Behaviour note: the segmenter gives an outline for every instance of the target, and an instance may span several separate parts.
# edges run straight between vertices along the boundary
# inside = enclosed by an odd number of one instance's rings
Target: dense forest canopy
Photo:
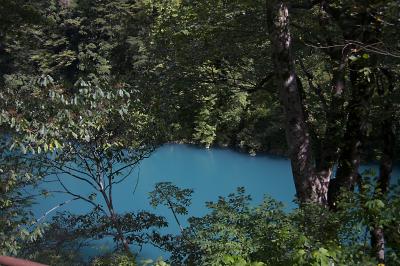
[[[53,265],[136,265],[129,245],[149,243],[169,252],[171,265],[353,265],[400,264],[400,194],[391,177],[400,149],[399,127],[400,23],[400,3],[394,0],[312,0],[304,1],[148,0],[0,0],[0,254],[29,258]],[[153,206],[166,205],[175,216],[174,222],[148,212],[117,213],[113,200],[113,186],[123,181],[140,162],[159,146],[167,142],[192,143],[203,147],[226,146],[252,154],[264,152],[286,156],[290,158],[298,208],[289,213],[277,202],[267,197],[260,206],[249,206],[250,197],[242,190],[207,205],[210,211],[205,217],[190,217],[188,227],[181,227],[178,216],[186,214],[192,192],[189,188],[181,189],[169,183],[159,183],[151,195]],[[45,224],[30,212],[36,196],[24,193],[26,187],[33,188],[50,177],[61,185],[64,193],[93,207],[91,212],[83,215],[59,213]],[[101,239],[107,236],[114,238],[116,252],[84,262],[75,252],[82,240]],[[65,187],[61,173],[92,187],[93,193],[85,196]],[[361,176],[359,165],[367,161],[379,162],[379,173]],[[162,235],[158,229],[175,222],[179,223],[180,235]],[[36,194],[53,193],[38,190]]]

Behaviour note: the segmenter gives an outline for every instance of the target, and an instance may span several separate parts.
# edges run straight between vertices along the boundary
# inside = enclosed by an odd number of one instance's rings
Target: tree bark
[[[310,136],[306,125],[302,103],[291,49],[292,43],[289,27],[289,14],[288,5],[283,1],[267,1],[267,5],[268,25],[270,38],[272,45],[272,58],[279,87],[279,97],[285,112],[286,119],[285,124],[286,137],[289,148],[289,154],[296,191],[296,196],[300,202],[311,202],[320,201],[318,192],[319,186],[318,182],[315,182],[313,175],[313,166],[311,156],[311,149]]]
[[[382,155],[380,163],[379,176],[378,175],[376,196],[383,199],[389,190],[390,180],[393,167],[393,163],[395,142],[395,133],[393,129],[393,116],[392,103],[390,95],[394,88],[393,77],[390,72],[386,70],[381,70],[388,79],[388,90],[386,90],[388,95],[382,95],[385,97],[383,109],[385,118],[381,121],[381,131],[383,143]],[[384,229],[379,224],[375,224],[373,229],[371,231],[371,245],[376,258],[379,263],[385,263],[385,242]]]
[[[108,210],[110,214],[110,219],[113,225],[115,230],[117,231],[116,236],[116,237],[120,242],[125,251],[127,255],[132,255],[132,251],[130,249],[129,244],[124,235],[118,222],[117,216],[115,213],[114,208],[112,204],[112,199],[108,198],[106,193],[104,189],[100,189],[100,191],[106,203]]]
[[[332,82],[331,95],[332,100],[326,115],[326,128],[322,142],[321,157],[320,162],[316,166],[318,172],[329,180],[331,176],[333,167],[337,161],[338,157],[339,148],[338,148],[343,136],[342,124],[344,121],[345,114],[344,110],[345,96],[344,98],[346,68],[348,57],[348,52],[344,51],[341,55],[339,61],[338,68],[334,70]]]
[[[375,257],[377,259],[378,263],[385,263],[385,246],[384,231],[382,227],[376,226],[375,226],[371,232],[371,246],[372,246]]]
[[[352,90],[351,98],[349,102],[348,111],[348,119],[347,119],[345,132],[338,161],[338,167],[335,179],[331,179],[329,186],[328,204],[331,209],[335,209],[337,200],[342,190],[352,191],[361,177],[358,171],[360,163],[361,150],[366,128],[366,122],[369,109],[369,102],[371,95],[369,82],[366,77],[362,76],[359,72],[360,67],[354,64],[350,66],[350,79]]]
[[[351,53],[355,56],[355,60],[349,64],[351,91],[351,97],[347,108],[342,119],[347,116],[344,136],[340,138],[337,134],[332,136],[326,135],[333,140],[342,139],[338,142],[333,141],[331,142],[341,148],[338,160],[338,168],[336,174],[336,178],[330,181],[328,202],[331,207],[335,204],[336,199],[339,194],[341,189],[348,190],[352,190],[360,178],[358,171],[360,163],[360,156],[362,145],[366,134],[366,124],[369,108],[369,104],[372,93],[372,88],[370,79],[373,79],[373,75],[368,76],[363,73],[366,69],[374,69],[377,65],[377,54],[370,54],[368,60],[361,60],[363,53],[357,43],[364,45],[372,44],[381,40],[380,36],[381,32],[372,29],[382,28],[381,22],[376,17],[371,15],[375,12],[370,10],[371,6],[368,1],[359,5],[356,13],[348,13],[348,11],[334,6],[328,1],[324,1],[322,8],[337,25],[342,31],[342,38],[351,42],[343,48],[342,54],[347,56]],[[332,59],[339,57],[336,51],[327,49],[328,53]],[[330,152],[327,152],[328,158],[324,163],[329,163],[329,156],[338,156]],[[332,129],[330,134],[336,134]],[[333,116],[335,116],[335,111],[332,112]],[[339,103],[343,100],[339,99]]]
[[[326,128],[324,136],[322,140],[320,160],[316,161],[316,172],[320,180],[323,180],[325,186],[324,188],[326,192],[326,204],[332,209],[335,204],[332,198],[337,194],[338,186],[335,179],[332,178],[333,169],[338,160],[339,154],[339,147],[343,137],[342,123],[345,121],[345,112],[344,108],[345,98],[344,96],[345,86],[346,68],[348,59],[348,51],[347,49],[339,53],[339,63],[338,68],[334,70],[332,82],[331,97],[332,100],[326,115]],[[337,56],[337,52],[330,52],[331,59],[335,59]]]
[[[371,95],[370,83],[366,77],[358,71],[362,68],[354,63],[350,67],[350,80],[352,87],[352,93],[349,105],[348,117],[344,139],[337,170],[336,177],[339,187],[351,190],[357,182],[358,176],[358,170],[360,163],[360,154],[364,136],[365,136],[366,126],[366,122],[369,110],[369,103]]]

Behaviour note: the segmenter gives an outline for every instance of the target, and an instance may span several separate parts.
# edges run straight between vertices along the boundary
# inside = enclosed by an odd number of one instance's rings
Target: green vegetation
[[[113,238],[116,252],[92,259],[91,265],[136,265],[129,244],[152,244],[171,253],[170,264],[176,265],[340,265],[400,264],[400,203],[398,187],[391,187],[391,171],[400,151],[399,126],[400,25],[398,1],[331,0],[288,1],[158,0],[14,0],[0,0],[0,254],[30,258],[54,265],[75,265],[86,264],[75,252],[90,239]],[[233,147],[252,154],[262,151],[288,156],[291,161],[298,208],[290,212],[284,210],[280,203],[268,198],[259,206],[253,207],[243,190],[208,205],[210,213],[203,217],[189,219],[190,224],[186,229],[179,223],[179,215],[186,215],[192,191],[180,189],[169,183],[158,184],[151,196],[152,206],[165,205],[174,213],[175,221],[147,212],[117,213],[113,200],[113,185],[123,182],[137,164],[161,144],[167,142],[194,143],[208,148],[214,145]],[[30,211],[37,195],[67,193],[73,200],[83,200],[94,209],[86,214],[59,213],[44,227],[41,223],[50,212],[37,220]],[[379,162],[380,168],[376,180],[359,172],[360,163],[367,160]],[[60,174],[74,179],[93,188],[90,195],[80,194],[67,186]],[[39,191],[36,186],[50,175],[61,185],[63,191]],[[182,233],[177,236],[161,234],[159,229],[168,226],[167,222],[178,222]],[[159,261],[152,264],[163,265],[167,263]]]
[[[372,192],[373,186],[366,177],[362,193],[347,193],[343,194],[337,211],[333,212],[326,208],[319,205],[309,204],[303,206],[290,212],[284,211],[283,204],[268,197],[258,206],[250,206],[251,197],[245,194],[244,188],[238,188],[237,192],[224,197],[220,197],[218,201],[206,203],[211,212],[203,217],[189,217],[189,227],[183,229],[181,235],[172,240],[170,247],[172,255],[171,260],[173,265],[333,265],[376,265],[376,260],[373,255],[373,251],[368,242],[368,230],[375,222],[384,227],[393,226],[398,219],[399,201],[399,188],[394,188],[394,194],[383,202],[375,199]],[[388,265],[397,265],[399,261],[399,235],[393,235],[388,242],[386,253]],[[175,206],[169,206],[166,202],[165,206],[172,210]],[[258,263],[250,264],[250,260]]]

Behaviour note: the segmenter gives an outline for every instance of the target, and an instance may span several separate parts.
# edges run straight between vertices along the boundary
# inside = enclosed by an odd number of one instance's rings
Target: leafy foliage
[[[367,240],[366,232],[373,226],[369,217],[371,209],[367,209],[375,200],[364,201],[366,194],[359,193],[347,195],[341,202],[340,208],[337,212],[333,212],[321,206],[310,204],[289,213],[283,209],[283,204],[267,197],[259,206],[250,206],[250,196],[246,195],[243,188],[238,188],[237,193],[231,194],[226,197],[220,197],[217,202],[208,202],[207,206],[211,212],[203,217],[189,217],[189,227],[183,229],[182,235],[172,240],[172,251],[171,263],[178,265],[329,265],[333,263],[341,265],[375,265],[376,263]],[[393,195],[388,202],[391,211],[383,210],[381,205],[373,212],[384,214],[392,224],[397,215],[392,212],[398,209],[398,195]],[[387,247],[389,260],[397,263],[398,250],[393,242]]]
[[[135,266],[137,265],[135,261],[135,260],[128,256],[123,254],[113,253],[115,254],[110,254],[109,256],[105,256],[100,258],[96,258],[92,261],[91,265],[96,266],[106,266],[110,265],[129,266]]]
[[[194,190],[188,189],[180,189],[172,184],[171,182],[162,182],[156,184],[154,190],[150,194],[150,204],[154,207],[161,205],[166,205],[172,210],[178,214],[186,215],[187,213],[186,207],[190,206],[191,202],[190,198]]]
[[[41,166],[33,163],[26,159],[21,157],[21,150],[16,150],[10,153],[9,149],[11,140],[10,136],[4,135],[0,135],[0,142],[0,218],[0,254],[5,255],[14,255],[18,253],[20,249],[38,238],[42,236],[42,227],[36,227],[31,231],[31,227],[35,222],[34,218],[31,213],[30,209],[35,198],[35,191],[28,192],[23,190],[29,186],[31,187],[36,185],[38,181],[43,175],[41,171]]]
[[[196,142],[208,147],[213,144],[236,146],[253,152],[268,149],[282,152],[284,150],[276,142],[282,135],[281,121],[272,119],[271,113],[282,113],[278,107],[276,94],[268,90],[271,85],[269,71],[268,41],[265,37],[266,31],[264,20],[263,3],[256,1],[251,3],[247,2],[202,1],[194,3],[180,1],[173,4],[167,4],[162,1],[153,1],[153,9],[158,12],[152,31],[152,52],[155,56],[156,75],[163,79],[156,85],[162,89],[161,93],[168,97],[160,102],[160,107],[168,111],[167,126],[172,133],[170,138]],[[271,135],[274,135],[275,142],[269,142]],[[268,128],[266,134],[264,128]]]
[[[45,262],[49,257],[49,253],[54,255],[63,254],[59,259],[68,258],[69,253],[71,259],[79,259],[79,251],[82,247],[91,245],[90,241],[110,238],[117,242],[117,234],[116,230],[117,224],[127,240],[132,243],[140,247],[146,243],[151,243],[152,239],[152,233],[156,234],[155,229],[167,226],[167,223],[164,218],[145,211],[125,213],[117,215],[115,222],[98,210],[94,210],[88,214],[80,215],[72,214],[67,212],[59,213],[53,217],[49,226],[45,229],[43,237],[37,240],[32,247],[28,247],[23,251],[26,255],[39,261]],[[120,260],[125,261],[129,256],[132,261],[132,256],[122,252],[117,248],[115,253],[116,257],[112,254],[103,258],[98,258],[97,262],[92,263],[106,263],[106,261]],[[118,252],[121,252],[121,256],[117,256]],[[127,256],[125,259],[123,255]]]

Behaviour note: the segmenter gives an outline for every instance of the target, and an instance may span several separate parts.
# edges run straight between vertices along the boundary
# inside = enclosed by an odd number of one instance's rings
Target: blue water
[[[148,193],[153,190],[156,183],[168,181],[181,188],[193,188],[194,192],[188,216],[179,217],[183,225],[187,224],[185,219],[191,216],[201,216],[206,213],[205,202],[218,200],[218,196],[225,196],[235,191],[237,187],[243,186],[252,197],[254,204],[260,203],[265,194],[285,203],[288,209],[294,207],[293,199],[295,193],[289,161],[285,158],[266,155],[251,156],[228,149],[222,149],[214,148],[209,150],[187,145],[169,144],[161,147],[154,152],[150,158],[144,160],[124,182],[116,186],[114,192],[114,204],[117,212],[145,210],[151,211],[166,217],[171,225],[162,232],[179,233],[179,228],[174,222],[172,215],[165,207],[154,209],[149,205]],[[34,208],[35,215],[39,217],[48,210],[60,203],[66,201],[71,196],[56,194],[40,201]],[[92,209],[88,203],[80,201],[74,201],[56,210],[63,211],[67,210],[73,213],[85,213]],[[64,177],[69,188],[77,193],[91,194],[90,187],[79,181],[68,180],[68,177]],[[156,258],[160,256],[166,257],[167,255],[156,248],[149,246],[144,246],[140,253],[139,258]],[[98,248],[87,248],[82,252],[89,256],[102,251]],[[47,184],[46,189],[57,189],[57,184]],[[112,246],[111,241],[108,245],[104,240],[102,244],[105,248]],[[394,175],[400,176],[400,169],[396,167]],[[138,184],[136,191],[133,195],[135,185]],[[46,219],[51,218],[51,214]],[[367,168],[371,166],[363,166]]]

